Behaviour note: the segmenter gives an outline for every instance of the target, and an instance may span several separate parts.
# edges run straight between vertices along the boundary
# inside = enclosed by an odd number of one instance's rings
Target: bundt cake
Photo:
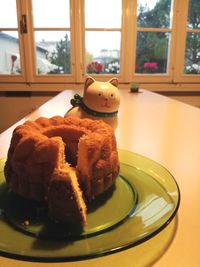
[[[63,222],[81,221],[84,225],[86,221],[86,208],[85,201],[90,201],[108,189],[114,182],[119,172],[119,163],[115,136],[112,127],[100,120],[82,119],[75,117],[66,117],[56,116],[49,119],[42,117],[34,121],[28,121],[16,128],[13,133],[4,170],[6,180],[9,187],[13,192],[26,198],[42,201],[46,201],[48,205],[49,216],[58,221]]]

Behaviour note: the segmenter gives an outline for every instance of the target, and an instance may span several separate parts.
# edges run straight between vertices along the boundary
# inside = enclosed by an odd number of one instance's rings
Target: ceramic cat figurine
[[[118,118],[117,115],[120,102],[120,99],[118,87],[118,78],[113,78],[106,82],[96,81],[93,77],[89,77],[85,79],[83,98],[79,95],[75,95],[71,102],[73,107],[67,112],[65,116],[71,115],[81,117],[79,118],[84,118],[101,119],[112,126],[115,130],[117,126],[117,122]]]

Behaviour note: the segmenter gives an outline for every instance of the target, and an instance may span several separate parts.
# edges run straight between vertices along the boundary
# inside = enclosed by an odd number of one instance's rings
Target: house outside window
[[[16,0],[8,0],[5,6],[2,2],[1,4],[0,11],[0,79],[2,75],[15,75],[19,77],[21,74],[21,66],[20,55],[21,53],[19,39],[17,12]]]

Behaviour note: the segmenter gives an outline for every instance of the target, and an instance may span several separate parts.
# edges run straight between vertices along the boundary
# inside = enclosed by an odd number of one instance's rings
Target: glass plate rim
[[[9,258],[14,259],[25,261],[40,262],[53,262],[57,263],[62,262],[66,262],[81,261],[91,259],[93,259],[105,256],[114,254],[134,247],[141,244],[146,241],[150,239],[160,233],[174,218],[177,214],[177,212],[180,206],[181,198],[181,194],[179,186],[175,178],[168,169],[161,164],[154,160],[146,156],[144,156],[140,154],[129,150],[118,148],[118,152],[122,152],[129,153],[133,155],[144,159],[151,162],[156,165],[159,166],[169,174],[175,184],[177,191],[178,196],[178,200],[176,204],[176,206],[173,212],[170,216],[159,228],[143,238],[139,239],[138,241],[134,241],[122,246],[115,247],[111,249],[107,249],[103,251],[98,252],[94,252],[86,255],[70,256],[52,256],[54,257],[39,256],[23,255],[15,253],[2,250],[0,250],[0,256],[4,256]],[[119,161],[122,163],[131,167],[134,167],[129,164],[124,162]],[[5,158],[1,158],[0,161],[5,160]]]

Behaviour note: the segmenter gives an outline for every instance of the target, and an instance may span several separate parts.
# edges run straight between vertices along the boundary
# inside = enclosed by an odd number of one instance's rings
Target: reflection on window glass
[[[70,74],[71,72],[70,49],[70,34],[69,32],[57,31],[36,31],[35,34],[35,43],[36,59],[37,74]]]
[[[137,26],[139,27],[154,28],[165,28],[170,27],[171,23],[171,16],[170,18],[171,10],[171,0],[138,0],[137,3]]]
[[[189,28],[198,29],[200,28],[200,1],[198,0],[190,0],[189,3],[188,21],[188,26]]]
[[[85,36],[86,56],[85,54],[86,62],[86,72],[89,73],[93,73],[98,74],[102,73],[106,74],[115,73],[115,74],[119,73],[120,69],[120,48],[121,34],[120,32],[100,31],[86,31]]]
[[[137,37],[136,63],[135,70],[136,73],[166,73],[167,71],[168,59],[168,51],[170,34],[169,33],[157,32],[138,32]]]
[[[20,58],[19,46],[18,37],[18,32],[16,31],[4,31],[0,32],[0,74],[11,74],[18,75],[21,73]]]
[[[68,27],[70,26],[69,7],[69,0],[58,0],[54,1],[44,0],[32,0],[33,9],[34,27]]]
[[[121,24],[122,0],[93,0],[85,0],[85,27],[88,28],[121,28]]]
[[[0,27],[3,28],[17,28],[17,19],[16,4],[16,0],[5,0],[7,1],[2,1],[0,11]]]
[[[186,74],[200,74],[200,33],[187,33],[186,45],[185,56],[185,68],[184,70]]]

